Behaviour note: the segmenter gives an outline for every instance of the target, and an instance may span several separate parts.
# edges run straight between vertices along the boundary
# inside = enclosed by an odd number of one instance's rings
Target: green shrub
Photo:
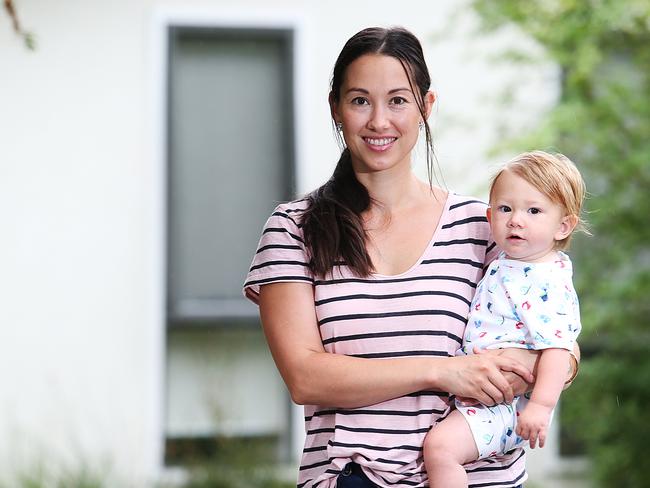
[[[561,69],[561,96],[557,105],[534,133],[523,135],[514,144],[521,150],[535,148],[560,151],[574,160],[585,176],[590,197],[586,204],[593,237],[577,237],[571,253],[574,259],[576,284],[581,301],[583,333],[580,339],[585,355],[577,381],[563,396],[563,422],[581,438],[592,461],[594,479],[602,486],[650,487],[645,465],[650,426],[642,414],[650,403],[650,336],[647,322],[650,315],[650,164],[650,3],[646,0],[475,0],[474,4],[487,29],[497,29],[507,23],[514,23],[538,41]]]

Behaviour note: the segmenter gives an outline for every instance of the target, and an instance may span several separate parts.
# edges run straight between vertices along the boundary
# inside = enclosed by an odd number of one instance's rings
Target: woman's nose
[[[389,120],[387,110],[383,107],[378,106],[374,107],[370,118],[368,122],[369,128],[376,131],[383,130],[389,126]]]

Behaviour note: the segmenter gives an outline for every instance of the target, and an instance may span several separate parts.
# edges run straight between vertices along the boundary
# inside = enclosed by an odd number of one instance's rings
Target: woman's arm
[[[323,348],[315,314],[313,290],[311,285],[299,283],[276,283],[262,286],[260,292],[260,312],[264,331],[273,357],[294,401],[299,404],[322,404],[350,408],[370,405],[422,390],[446,391],[457,395],[475,398],[488,405],[512,400],[514,393],[501,371],[509,371],[532,382],[532,376],[529,370],[517,360],[504,356],[489,356],[479,355],[451,358],[424,358],[368,359],[328,353]]]

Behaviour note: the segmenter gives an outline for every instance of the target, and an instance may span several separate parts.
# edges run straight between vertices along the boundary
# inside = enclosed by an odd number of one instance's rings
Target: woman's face
[[[345,142],[351,153],[353,167],[357,173],[370,173],[388,170],[395,168],[410,168],[411,152],[418,139],[421,117],[416,100],[416,95],[412,92],[406,73],[399,60],[385,55],[370,54],[362,56],[350,64],[346,71],[338,102],[332,102],[332,113],[336,122],[343,123],[342,131]],[[425,98],[425,109],[428,116],[434,100],[433,94],[429,91]]]

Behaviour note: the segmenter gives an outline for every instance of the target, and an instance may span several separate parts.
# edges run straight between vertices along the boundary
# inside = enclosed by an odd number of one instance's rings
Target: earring
[[[419,130],[423,130],[425,125],[424,123],[425,122],[421,120],[418,125],[419,129]]]
[[[339,133],[340,131],[341,133],[343,126],[342,122],[336,122],[336,129]]]

